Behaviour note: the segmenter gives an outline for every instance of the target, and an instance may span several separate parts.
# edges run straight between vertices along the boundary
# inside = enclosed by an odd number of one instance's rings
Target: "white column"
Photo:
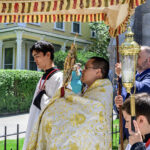
[[[25,41],[23,41],[22,44],[22,49],[21,54],[22,54],[21,58],[22,62],[21,65],[21,69],[25,69]]]
[[[2,66],[2,48],[3,42],[4,41],[0,40],[0,69],[4,68]]]
[[[17,56],[16,63],[16,69],[21,69],[22,63],[21,59],[22,61],[21,57],[22,59],[22,36],[23,32],[21,31],[16,31],[17,38],[16,43],[17,41],[17,53],[16,58]]]

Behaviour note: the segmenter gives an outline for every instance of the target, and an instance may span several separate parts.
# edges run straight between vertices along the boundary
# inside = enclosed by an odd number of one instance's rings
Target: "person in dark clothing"
[[[123,115],[126,121],[126,123],[125,127],[128,128],[130,136],[129,137],[129,143],[126,149],[127,150],[150,150],[150,95],[146,93],[141,93],[139,94],[135,94],[135,104],[136,116],[136,120],[134,120],[135,131],[134,133],[131,129],[131,113],[130,102],[130,98],[129,98],[124,102],[122,107],[123,113]]]

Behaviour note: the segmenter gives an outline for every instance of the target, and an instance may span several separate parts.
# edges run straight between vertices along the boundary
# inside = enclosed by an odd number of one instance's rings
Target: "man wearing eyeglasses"
[[[58,92],[50,102],[41,115],[39,119],[38,124],[34,129],[31,136],[29,141],[27,150],[34,150],[32,149],[40,150],[45,149],[74,150],[72,149],[79,150],[77,149],[84,150],[95,150],[99,149],[104,150],[112,150],[112,137],[111,133],[112,121],[112,114],[113,90],[111,82],[107,79],[109,68],[109,63],[105,59],[98,57],[93,57],[88,60],[85,66],[85,68],[82,73],[82,82],[86,84],[87,88],[82,94],[82,96],[77,95],[70,90],[65,88],[65,93],[64,97],[59,97],[60,92]]]
[[[85,65],[85,67],[83,71],[82,72],[83,74],[81,79],[83,83],[87,84],[88,87],[97,80],[100,79],[106,79],[108,76],[109,69],[109,65],[108,60],[107,62],[104,58],[96,57],[92,57],[92,59],[91,57]]]

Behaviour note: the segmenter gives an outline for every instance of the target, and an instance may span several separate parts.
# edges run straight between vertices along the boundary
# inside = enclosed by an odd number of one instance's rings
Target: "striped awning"
[[[90,22],[103,21],[110,26],[110,34],[111,36],[115,36],[125,31],[125,29],[126,23],[133,9],[145,2],[145,0],[0,0],[0,23],[29,23],[34,22],[32,23],[41,22],[41,23],[48,22],[68,22],[72,21],[77,22]]]

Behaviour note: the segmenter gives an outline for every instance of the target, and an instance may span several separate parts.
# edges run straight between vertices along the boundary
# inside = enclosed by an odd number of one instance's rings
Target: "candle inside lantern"
[[[124,82],[133,82],[133,79],[134,75],[133,71],[129,70],[125,70],[121,73],[123,73],[122,77]]]

